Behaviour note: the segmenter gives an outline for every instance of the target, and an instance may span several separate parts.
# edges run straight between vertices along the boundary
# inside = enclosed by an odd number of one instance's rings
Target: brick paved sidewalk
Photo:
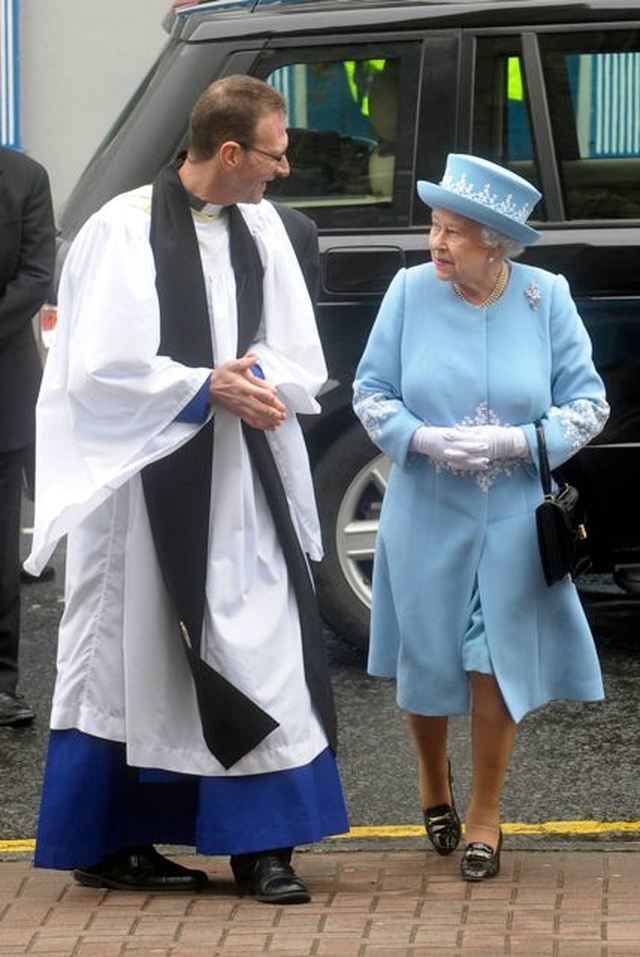
[[[182,863],[207,869],[212,881],[210,889],[194,896],[178,894],[153,895],[88,889],[76,885],[66,872],[34,870],[26,859],[0,861],[0,956],[41,955],[52,957],[242,957],[266,953],[272,957],[448,957],[467,955],[528,957],[640,957],[640,855],[637,851],[583,850],[504,850],[501,875],[483,884],[466,884],[458,878],[458,855],[446,859],[421,850],[347,851],[320,850],[298,853],[296,869],[309,882],[313,897],[311,904],[285,907],[266,905],[236,895],[226,859],[175,855]]]

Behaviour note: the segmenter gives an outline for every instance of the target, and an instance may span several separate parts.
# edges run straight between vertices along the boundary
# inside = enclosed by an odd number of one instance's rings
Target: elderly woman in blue
[[[548,588],[543,577],[536,536],[535,509],[542,499],[534,423],[541,418],[552,468],[557,468],[601,431],[609,414],[603,384],[593,365],[590,341],[563,277],[512,260],[540,235],[525,222],[541,194],[525,180],[492,163],[473,156],[451,154],[441,185],[419,181],[418,196],[432,208],[431,263],[399,271],[387,291],[356,374],[354,408],[371,438],[393,463],[382,510],[374,567],[369,673],[396,679],[398,706],[406,711],[418,754],[419,788],[428,836],[439,854],[452,853],[461,839],[461,826],[453,798],[447,748],[447,716],[471,712],[473,781],[465,821],[466,847],[460,863],[464,880],[480,880],[497,875],[501,863],[500,797],[519,722],[526,713],[553,699],[597,700],[603,697],[601,674],[592,636],[570,576]]]

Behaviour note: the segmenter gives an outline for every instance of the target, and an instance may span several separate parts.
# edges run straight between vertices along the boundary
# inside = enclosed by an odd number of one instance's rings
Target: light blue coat
[[[590,341],[563,277],[514,262],[509,283],[501,298],[489,308],[473,307],[457,297],[451,283],[438,280],[430,263],[399,272],[387,291],[356,374],[354,407],[369,436],[394,463],[382,510],[374,567],[369,673],[397,679],[398,706],[410,712],[431,715],[463,714],[469,711],[469,683],[462,664],[462,645],[471,625],[473,602],[479,595],[481,622],[497,680],[514,721],[551,699],[597,700],[603,696],[600,668],[591,633],[570,577],[548,588],[543,578],[536,537],[535,509],[542,499],[533,422],[542,416],[551,466],[555,469],[600,432],[609,414],[603,384],[592,363]],[[523,426],[533,460],[498,461],[481,473],[455,472],[409,450],[412,434],[422,423],[439,426],[482,424]]]

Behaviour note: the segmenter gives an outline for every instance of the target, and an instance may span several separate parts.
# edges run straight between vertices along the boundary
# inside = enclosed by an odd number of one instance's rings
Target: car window
[[[640,218],[640,32],[596,31],[539,34],[538,45],[553,149],[557,161],[564,218],[571,220],[624,220]],[[539,171],[531,118],[531,107],[522,52],[518,48],[518,38],[497,38],[481,42],[476,75],[473,136],[474,150],[511,168],[539,186]],[[543,220],[546,216],[542,202],[531,218]]]
[[[551,120],[562,182],[566,217],[570,219],[640,219],[640,32],[630,31],[626,33],[572,34],[569,45],[565,38],[542,38],[541,53]]]
[[[277,56],[280,61],[275,67],[272,59],[257,69],[261,76],[285,95],[288,106],[288,119],[290,176],[270,183],[267,195],[302,209],[324,226],[362,226],[387,220],[396,224],[407,222],[409,213],[405,185],[412,178],[407,170],[413,138],[413,119],[418,100],[414,93],[413,106],[401,115],[402,88],[408,84],[417,58],[417,45],[411,56],[408,47],[383,49],[377,47],[325,50],[319,59],[317,50],[305,57],[298,51]]]
[[[535,154],[529,98],[518,36],[485,39],[479,44],[477,66],[475,74],[472,150],[483,156],[515,171],[540,188],[540,178]],[[546,219],[543,200],[533,212],[532,220]]]

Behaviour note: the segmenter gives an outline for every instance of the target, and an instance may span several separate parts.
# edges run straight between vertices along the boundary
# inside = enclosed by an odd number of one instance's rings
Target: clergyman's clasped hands
[[[418,428],[412,437],[411,448],[420,454],[427,455],[437,463],[444,464],[454,470],[475,472],[487,470],[491,464],[499,460],[525,458],[529,455],[526,437],[522,429],[518,427],[491,425],[443,427],[425,425]]]
[[[210,395],[212,403],[222,406],[254,428],[272,432],[285,421],[287,413],[285,404],[279,399],[276,388],[265,380],[256,355],[250,353],[240,359],[233,360],[223,363],[213,371],[210,381]]]

